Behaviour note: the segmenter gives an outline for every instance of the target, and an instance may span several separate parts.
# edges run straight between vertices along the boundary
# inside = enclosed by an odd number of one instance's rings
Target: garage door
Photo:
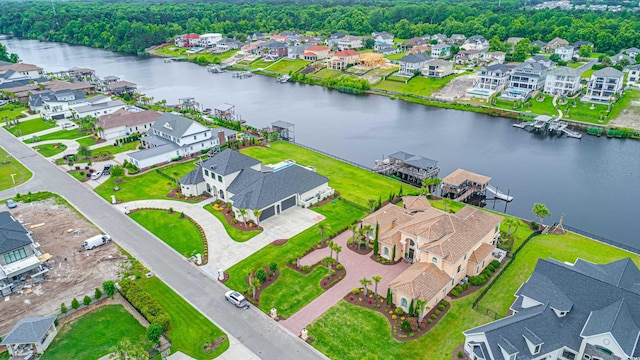
[[[296,205],[296,199],[295,195],[285,200],[281,203],[282,211],[283,211],[287,209]]]
[[[274,215],[275,215],[275,210],[274,206],[272,206],[263,210],[260,216],[260,221],[264,220]]]
[[[52,119],[57,120],[65,119],[65,115],[63,114],[60,114],[52,116]]]

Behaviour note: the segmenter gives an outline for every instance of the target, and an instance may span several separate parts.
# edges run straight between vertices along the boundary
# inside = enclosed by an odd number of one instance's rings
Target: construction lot
[[[113,242],[86,252],[80,248],[83,240],[100,233],[90,222],[66,206],[57,204],[55,199],[48,199],[38,202],[22,203],[15,209],[11,210],[11,214],[29,230],[33,232],[33,239],[40,244],[42,252],[50,254],[51,258],[47,262],[50,269],[46,280],[38,285],[30,287],[28,283],[21,293],[14,293],[0,300],[0,334],[6,334],[19,319],[27,317],[51,315],[59,311],[61,303],[65,302],[68,308],[74,296],[81,303],[85,295],[93,296],[96,287],[101,288],[103,281],[116,279],[121,265],[127,259]]]

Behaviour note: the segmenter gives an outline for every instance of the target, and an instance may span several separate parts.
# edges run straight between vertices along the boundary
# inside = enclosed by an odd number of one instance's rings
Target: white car
[[[248,308],[249,304],[242,294],[239,293],[231,290],[232,291],[227,291],[225,294],[225,298],[234,305],[239,308]]]
[[[91,179],[93,180],[97,180],[102,176],[102,172],[101,171],[97,171],[99,172],[96,172],[91,175]]]

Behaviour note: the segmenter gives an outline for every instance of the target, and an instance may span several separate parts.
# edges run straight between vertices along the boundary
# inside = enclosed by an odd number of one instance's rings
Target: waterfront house
[[[100,116],[96,125],[98,129],[98,134],[102,140],[111,140],[131,135],[131,134],[138,133],[147,132],[151,126],[162,114],[162,113],[151,110],[138,111],[134,112],[125,109],[121,109],[111,114]]]
[[[215,48],[216,53],[222,53],[231,50],[238,49],[242,47],[242,43],[232,38],[224,38],[222,39],[216,43]]]
[[[489,42],[483,36],[479,35],[475,35],[468,38],[461,47],[462,49],[467,50],[480,50],[489,48]]]
[[[423,68],[421,72],[423,76],[433,78],[442,78],[447,76],[453,74],[454,71],[452,62],[439,59],[431,59],[426,61]]]
[[[73,106],[79,106],[88,104],[88,100],[83,92],[79,91],[63,90],[57,91],[45,90],[29,96],[29,106],[32,111],[36,112],[40,112],[43,117],[47,120],[59,120],[72,117],[73,115]]]
[[[394,44],[393,38],[394,40],[394,35],[389,33],[385,31],[381,32],[374,32],[371,34],[375,42],[375,43],[380,44],[385,43],[383,44],[392,45]]]
[[[482,68],[478,72],[473,88],[467,91],[467,96],[482,98],[488,98],[494,94],[494,93],[502,91],[508,83],[513,67],[502,64],[494,64]]]
[[[445,295],[466,277],[481,273],[493,259],[493,253],[499,234],[498,228],[503,217],[467,206],[453,214],[432,208],[423,196],[405,196],[403,200],[404,208],[391,204],[386,205],[362,220],[363,226],[370,225],[373,230],[365,236],[372,241],[378,240],[381,257],[393,262],[402,259],[413,264],[389,283],[395,305],[408,312],[411,303],[422,299],[428,308],[434,308]]]
[[[122,81],[117,81],[106,85],[106,90],[111,94],[118,96],[123,96],[127,94],[131,95],[136,92],[137,88],[137,84],[130,82],[120,80]]]
[[[2,211],[0,214],[0,296],[6,296],[13,292],[15,288],[22,284],[20,278],[25,278],[28,276],[36,276],[44,274],[39,257],[41,255],[40,246],[33,238],[31,232],[29,231],[7,211]]]
[[[510,100],[524,100],[528,98],[533,91],[540,90],[544,87],[548,67],[538,62],[526,62],[525,62],[517,66],[513,69],[507,89],[502,93],[501,97]]]
[[[203,47],[204,48],[208,48],[215,47],[218,42],[222,40],[222,34],[216,33],[206,33],[208,34],[203,34],[199,36],[200,41],[199,46]]]
[[[386,62],[382,54],[374,53],[363,53],[359,55],[359,64],[369,68],[378,67],[384,65]]]
[[[110,97],[99,95],[92,98],[88,98],[85,104],[79,104],[72,106],[73,110],[73,118],[79,119],[87,116],[98,117],[104,115],[112,114],[117,111],[125,108],[126,104],[120,100],[112,100]]]
[[[313,61],[326,59],[330,57],[330,49],[328,46],[317,45],[311,46],[306,48],[305,52],[300,56],[305,60]]]
[[[545,79],[544,92],[553,95],[559,95],[572,96],[577,93],[580,89],[581,72],[577,69],[568,67],[559,67],[549,71]]]
[[[442,43],[438,43],[440,44],[436,44],[431,47],[431,56],[435,58],[444,58],[450,56],[451,46],[448,44]]]
[[[177,47],[195,47],[200,46],[200,35],[193,33],[188,33],[190,34],[186,34],[175,36],[174,38],[174,42]]]
[[[612,100],[615,95],[621,93],[623,88],[623,83],[624,73],[616,69],[609,67],[598,70],[593,73],[590,78],[586,94],[583,98],[585,101],[606,103]]]
[[[256,223],[280,214],[290,208],[297,206],[307,207],[332,195],[334,191],[328,184],[328,178],[316,173],[314,169],[299,165],[290,159],[274,165],[263,165],[255,159],[230,149],[225,149],[202,163],[202,166],[195,169],[181,180],[181,187],[185,193],[198,195],[205,191],[215,197],[232,204],[232,209],[237,220],[252,220]],[[241,208],[248,211],[244,219],[240,212]],[[201,177],[194,172],[202,172]],[[261,211],[257,217],[255,211]]]
[[[354,50],[343,50],[335,53],[331,60],[327,64],[327,68],[335,70],[343,70],[352,65],[358,64],[360,57],[360,53]]]
[[[0,343],[0,346],[6,346],[11,359],[31,359],[36,355],[43,354],[57,334],[57,329],[55,323],[57,320],[57,316],[49,316],[47,317],[24,318],[18,321],[18,322]]]
[[[554,51],[558,48],[564,46],[568,46],[569,42],[568,41],[558,37],[556,37],[547,43],[543,48],[544,52],[550,53]]]
[[[569,61],[573,58],[574,52],[574,47],[572,46],[563,46],[556,48],[554,52],[555,54],[559,55],[560,59],[564,61]]]
[[[415,75],[416,72],[420,72],[424,67],[426,62],[432,58],[424,53],[420,53],[418,54],[413,54],[405,55],[400,61],[400,69],[397,75],[411,76]]]
[[[14,78],[17,77],[26,78],[32,80],[40,79],[43,77],[44,73],[42,68],[35,65],[22,63],[12,63],[12,64],[0,66],[0,75],[4,74],[8,72],[12,72]]]
[[[521,359],[610,360],[631,359],[640,355],[640,293],[638,286],[640,271],[629,257],[607,264],[596,264],[578,258],[573,264],[552,259],[539,259],[532,274],[520,287],[515,294],[515,300],[509,308],[513,314],[502,319],[465,331],[464,351],[469,358],[488,360]]]
[[[362,37],[347,35],[338,40],[337,46],[339,50],[354,49],[359,49],[364,47]]]
[[[627,79],[627,85],[633,87],[639,87],[640,85],[640,64],[636,64],[629,67],[629,71]]]
[[[264,45],[262,49],[263,57],[263,61],[274,61],[279,59],[283,57],[287,57],[288,53],[288,47],[285,43],[275,42],[270,42]]]
[[[302,54],[304,54],[307,48],[311,47],[311,45],[304,44],[301,44],[297,45],[290,45],[288,49],[288,52],[287,57],[290,59],[296,59],[301,58]]]

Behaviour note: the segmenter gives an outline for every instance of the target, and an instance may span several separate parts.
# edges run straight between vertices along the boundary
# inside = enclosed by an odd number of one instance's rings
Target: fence
[[[351,161],[331,154],[317,149],[309,146],[298,143],[295,143],[296,145],[321,154],[352,165],[368,171],[373,171],[373,169],[364,165],[359,164]]]
[[[640,254],[640,249],[634,248],[628,245],[623,244],[588,232],[565,225],[562,225],[564,229],[587,237],[600,242],[605,243],[636,254]]]

